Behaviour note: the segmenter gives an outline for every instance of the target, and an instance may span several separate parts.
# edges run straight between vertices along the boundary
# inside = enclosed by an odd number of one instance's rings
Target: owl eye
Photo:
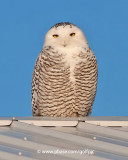
[[[60,35],[54,34],[56,35],[53,35],[54,38],[56,38]]]
[[[71,33],[70,36],[75,36],[75,33]]]

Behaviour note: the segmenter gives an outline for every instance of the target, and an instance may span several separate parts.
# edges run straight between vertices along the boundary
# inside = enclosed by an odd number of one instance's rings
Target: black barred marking
[[[74,112],[79,116],[85,116],[91,113],[92,109],[92,106],[95,98],[97,85],[97,75],[98,73],[97,68],[97,64],[95,56],[91,53],[90,49],[85,50],[85,54],[81,52],[81,56],[79,53],[78,57],[80,57],[84,56],[83,58],[85,58],[85,63],[82,58],[82,61],[80,63],[76,64],[76,68],[75,66],[74,71],[75,84],[74,85],[72,81],[70,81],[70,66],[66,66],[64,60],[63,62],[64,57],[53,49],[53,48],[49,46],[50,47],[45,47],[41,52],[37,59],[34,69],[33,75],[32,78],[32,109],[33,115],[49,116],[64,117],[72,116]]]
[[[69,22],[60,22],[62,23],[58,23],[51,27],[52,28],[56,28],[56,29],[61,26],[65,27],[65,26],[69,25],[71,29],[74,25],[75,26],[77,27],[77,26]]]

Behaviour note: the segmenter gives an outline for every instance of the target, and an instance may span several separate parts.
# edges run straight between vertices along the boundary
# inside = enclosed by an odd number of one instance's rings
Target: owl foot
[[[71,117],[79,117],[78,112],[74,112]]]

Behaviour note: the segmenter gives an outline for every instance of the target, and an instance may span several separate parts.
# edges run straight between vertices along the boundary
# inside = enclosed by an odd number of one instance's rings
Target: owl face
[[[84,48],[87,43],[86,37],[85,36],[83,32],[76,26],[70,23],[60,23],[58,24],[57,24],[50,29],[47,33],[45,37],[44,46],[48,46],[48,45],[50,46],[57,47],[65,49],[68,48],[81,47],[83,46]]]

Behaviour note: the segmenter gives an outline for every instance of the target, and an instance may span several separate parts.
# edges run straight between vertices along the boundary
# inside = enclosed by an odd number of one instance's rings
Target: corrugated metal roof
[[[109,159],[118,160],[128,160],[128,117],[93,117],[89,116],[84,118],[66,118],[32,117],[17,117],[12,119],[11,117],[6,117],[0,118],[0,159],[5,160],[14,160],[16,159],[29,160],[37,159],[42,160],[42,159],[49,160],[53,159],[56,160],[74,160],[78,159],[83,160],[81,159],[94,160],[105,160]]]

